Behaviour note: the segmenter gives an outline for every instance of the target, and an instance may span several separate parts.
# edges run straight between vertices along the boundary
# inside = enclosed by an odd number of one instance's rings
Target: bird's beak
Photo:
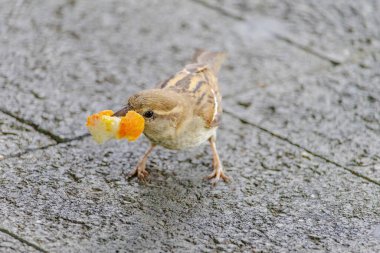
[[[112,116],[121,117],[125,116],[127,114],[130,109],[130,107],[128,106],[126,106],[124,107],[113,114]]]

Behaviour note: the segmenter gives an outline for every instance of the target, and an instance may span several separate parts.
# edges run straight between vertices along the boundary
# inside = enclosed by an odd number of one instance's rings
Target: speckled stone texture
[[[0,134],[0,160],[13,155],[17,155],[24,151],[29,150],[37,149],[45,146],[51,144],[55,144],[56,142],[47,136],[39,132],[31,126],[24,124],[18,120],[10,116],[0,112]]]
[[[37,1],[2,1],[0,11],[0,252],[380,252],[380,106],[379,1],[326,1],[263,1],[200,1],[99,1],[89,0]],[[175,152],[159,148],[154,151],[147,164],[150,175],[147,185],[125,178],[149,145],[144,136],[135,143],[112,141],[99,147],[88,135],[84,124],[86,116],[103,109],[118,110],[134,92],[151,87],[180,69],[190,58],[195,48],[226,50],[229,56],[220,73],[220,85],[224,100],[223,122],[218,134],[217,145],[226,173],[234,179],[228,184],[221,182],[213,188],[204,177],[211,173],[212,152],[207,144],[195,149]]]
[[[379,27],[380,23],[380,17],[378,14],[380,10],[380,2],[377,0],[366,0],[362,1],[350,0],[339,0],[335,1],[323,0],[286,0],[282,1],[270,0],[266,1],[256,0],[249,1],[241,0],[234,1],[222,0],[214,0],[210,1],[200,0],[195,1],[201,4],[216,9],[221,13],[226,13],[232,16],[236,19],[241,19],[248,21],[258,17],[263,17],[275,19],[282,23],[284,29],[273,31],[284,40],[288,41],[298,47],[304,48],[312,54],[316,54],[325,59],[337,64],[360,58],[370,52],[378,51],[380,47],[380,31]]]

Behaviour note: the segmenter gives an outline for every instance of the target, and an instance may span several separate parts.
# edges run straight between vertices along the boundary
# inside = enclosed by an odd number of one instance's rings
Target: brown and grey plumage
[[[217,128],[220,122],[222,112],[221,97],[218,86],[217,75],[225,58],[225,54],[221,52],[210,52],[203,50],[196,50],[192,63],[186,65],[184,69],[164,81],[159,83],[156,88],[142,91],[130,97],[127,106],[114,114],[114,116],[124,116],[129,110],[133,110],[145,117],[145,126],[144,133],[152,144],[130,175],[132,176],[136,175],[139,179],[144,180],[148,174],[145,168],[147,157],[155,146],[159,145],[169,149],[179,150],[198,146],[209,139],[213,154],[213,162],[214,172],[208,177],[215,182],[221,178],[227,181],[228,177],[224,175],[221,163],[215,145]]]

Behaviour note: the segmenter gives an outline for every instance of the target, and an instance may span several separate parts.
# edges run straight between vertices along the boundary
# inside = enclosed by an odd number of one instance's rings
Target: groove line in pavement
[[[71,138],[67,138],[65,139],[61,142],[59,142],[47,145],[41,147],[35,148],[26,149],[22,151],[15,154],[9,155],[4,157],[1,161],[10,158],[19,157],[28,153],[40,150],[44,150],[51,147],[60,145],[61,144],[65,144],[76,140],[80,140],[90,136],[89,132],[85,134],[82,134],[82,135]]]
[[[65,140],[65,139],[58,136],[45,129],[41,128],[40,126],[29,120],[24,119],[7,110],[3,108],[0,108],[0,112],[1,112],[17,120],[18,121],[31,127],[36,131],[45,135],[59,143],[64,142]]]
[[[312,155],[321,159],[328,163],[332,164],[344,170],[349,172],[355,176],[362,178],[364,180],[380,186],[380,182],[376,180],[366,176],[352,169],[346,167],[346,166],[342,165],[335,161],[309,149],[299,144],[294,142],[286,137],[285,137],[259,125],[241,118],[239,116],[232,112],[225,109],[224,108],[224,112],[239,120],[242,124],[247,124],[255,128],[267,133],[276,138],[286,142],[302,150],[307,152]]]
[[[0,227],[0,232],[1,232],[21,242],[22,243],[34,248],[35,249],[39,251],[44,253],[48,253],[48,251],[33,243],[23,238],[8,230],[4,228]]]
[[[332,58],[327,55],[326,55],[319,51],[305,45],[298,43],[286,36],[272,31],[272,33],[275,37],[277,39],[286,43],[290,46],[294,47],[309,54],[311,54],[325,61],[329,62],[335,66],[342,64],[343,63],[339,61]],[[245,17],[234,14],[218,6],[216,6],[205,1],[201,0],[192,0],[193,2],[215,11],[222,15],[233,19],[239,21],[248,21]]]

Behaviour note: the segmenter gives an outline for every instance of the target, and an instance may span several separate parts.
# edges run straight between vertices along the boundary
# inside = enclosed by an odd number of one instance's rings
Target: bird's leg
[[[214,185],[221,177],[226,183],[230,178],[224,174],[222,165],[217,151],[216,146],[215,140],[216,140],[215,136],[211,136],[209,140],[213,155],[213,171],[208,177]]]
[[[146,177],[150,174],[146,171],[146,163],[149,155],[152,151],[156,145],[155,144],[151,144],[151,145],[145,153],[140,159],[138,163],[132,171],[128,174],[127,178],[133,177],[136,176],[142,181],[146,181]]]

